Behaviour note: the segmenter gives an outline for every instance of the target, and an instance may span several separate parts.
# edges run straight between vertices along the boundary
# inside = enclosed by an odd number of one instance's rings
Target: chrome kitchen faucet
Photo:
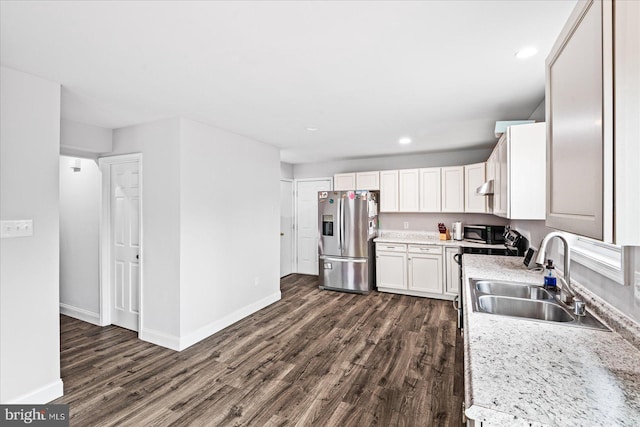
[[[555,237],[559,238],[562,241],[564,250],[564,272],[563,270],[564,279],[560,278],[562,285],[560,296],[560,300],[567,305],[572,305],[576,295],[571,286],[570,271],[570,250],[568,242],[560,232],[553,231],[545,236],[539,246],[538,254],[535,262],[540,265],[544,265],[546,256],[547,247],[550,241]],[[584,302],[580,306],[582,312],[584,309]]]

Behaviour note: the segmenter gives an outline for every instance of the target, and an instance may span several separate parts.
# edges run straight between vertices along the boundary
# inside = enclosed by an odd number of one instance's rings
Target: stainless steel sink
[[[559,305],[552,302],[536,300],[507,297],[485,295],[478,298],[478,304],[481,311],[488,313],[508,316],[529,318],[539,320],[558,322],[569,322],[574,320],[573,315]]]
[[[542,288],[538,286],[513,282],[502,282],[481,280],[476,282],[475,283],[475,287],[478,292],[485,294],[521,298],[537,300],[553,300],[553,295]]]
[[[606,326],[588,312],[583,316],[578,316],[573,313],[571,308],[560,302],[556,297],[557,292],[546,290],[536,284],[480,279],[471,279],[469,284],[471,293],[473,311],[495,315],[514,317],[530,320],[555,323],[561,325],[576,326],[604,330],[609,330]]]

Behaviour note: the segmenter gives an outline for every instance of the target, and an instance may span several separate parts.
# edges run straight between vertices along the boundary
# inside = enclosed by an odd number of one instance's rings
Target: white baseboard
[[[96,325],[101,326],[99,313],[95,313],[87,310],[69,305],[68,304],[60,303],[60,313],[74,318],[83,321]]]
[[[58,379],[51,383],[16,398],[2,403],[7,404],[45,404],[63,396],[63,380]]]
[[[281,291],[275,293],[231,313],[224,317],[181,337],[179,343],[179,352],[189,347],[234,323],[280,300],[281,298]]]
[[[180,351],[180,338],[177,336],[169,334],[159,331],[147,328],[143,328],[138,334],[138,338],[144,341],[167,348],[172,349],[170,350]]]

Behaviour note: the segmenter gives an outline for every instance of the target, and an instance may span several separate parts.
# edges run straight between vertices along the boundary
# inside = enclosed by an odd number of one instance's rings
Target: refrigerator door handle
[[[320,259],[324,261],[340,262],[359,263],[366,263],[368,260],[365,258],[341,258],[326,256],[320,256]]]
[[[342,254],[343,249],[344,237],[344,204],[343,206],[344,201],[342,197],[340,198],[339,207],[339,231],[340,229],[339,238],[339,248]]]

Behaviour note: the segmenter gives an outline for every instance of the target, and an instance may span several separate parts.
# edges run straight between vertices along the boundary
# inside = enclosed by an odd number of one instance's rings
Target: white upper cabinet
[[[347,173],[334,174],[334,190],[337,191],[362,190],[380,190],[379,175],[379,171],[371,171],[369,172]]]
[[[380,171],[380,212],[399,212],[398,171],[396,170],[391,170],[389,171]]]
[[[485,162],[464,166],[465,196],[465,212],[482,213],[487,213],[487,196],[477,194],[476,190],[486,181],[486,166]]]
[[[640,71],[640,1],[605,1],[593,0],[578,3],[547,58],[546,69],[546,112],[548,123],[547,175],[548,181],[546,226],[609,242],[625,245],[640,245],[640,174],[638,166],[640,159]]]
[[[493,211],[495,215],[510,219],[540,220],[545,218],[545,123],[535,123],[509,126],[498,142],[488,162],[491,166],[494,182]]]
[[[399,212],[419,212],[419,169],[405,169],[398,171],[399,177]]]
[[[359,172],[355,174],[356,188],[358,190],[380,190],[379,171],[370,171],[368,172]]]
[[[356,173],[342,173],[340,174],[334,174],[334,191],[343,191],[356,190]]]
[[[420,193],[419,200],[420,206],[419,208],[420,212],[441,212],[441,168],[423,168],[419,170],[419,183]]]
[[[442,190],[441,197],[441,212],[464,212],[464,166],[456,166],[454,167],[445,167],[441,168],[441,186]]]

